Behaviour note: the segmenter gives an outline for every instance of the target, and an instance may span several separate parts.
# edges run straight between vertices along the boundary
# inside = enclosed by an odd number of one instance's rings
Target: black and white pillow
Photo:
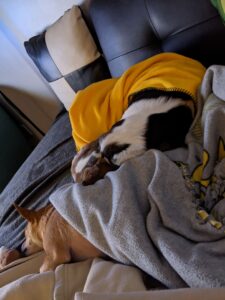
[[[76,92],[84,88],[94,82],[105,79],[110,77],[108,67],[103,57],[98,50],[91,34],[81,14],[79,7],[73,6],[70,10],[66,11],[64,15],[59,19],[45,31],[39,35],[33,37],[24,43],[24,45],[28,54],[44,77],[49,83],[51,87],[59,99],[64,105],[67,110],[68,110],[75,96]]]

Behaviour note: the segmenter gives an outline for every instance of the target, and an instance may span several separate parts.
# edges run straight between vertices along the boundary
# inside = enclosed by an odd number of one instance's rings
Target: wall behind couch
[[[60,109],[60,103],[55,95],[50,88],[48,84],[42,77],[37,70],[26,53],[23,45],[24,41],[41,32],[48,26],[54,22],[69,8],[75,4],[80,4],[83,0],[37,0],[33,1],[27,0],[1,0],[0,5],[0,88],[8,97],[15,104],[44,132],[46,132]]]

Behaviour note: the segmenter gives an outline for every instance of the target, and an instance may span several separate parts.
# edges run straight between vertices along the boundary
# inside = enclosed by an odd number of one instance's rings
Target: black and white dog
[[[129,159],[142,154],[149,149],[157,149],[163,151],[171,150],[185,145],[185,137],[193,121],[195,114],[195,105],[190,96],[182,92],[176,91],[162,91],[151,89],[144,90],[132,96],[129,100],[129,105],[127,109],[124,113],[120,121],[113,125],[110,131],[101,136],[95,143],[91,143],[90,150],[87,144],[85,151],[77,154],[73,160],[72,169],[73,178],[76,182],[78,177],[83,179],[78,182],[88,184],[93,183],[104,176],[106,172],[96,172],[96,165],[100,171],[102,165],[108,164],[114,170],[124,162]],[[95,170],[95,172],[92,172],[92,166]],[[109,171],[110,167],[106,170]]]
[[[145,90],[133,96],[130,101],[129,105],[122,117],[120,121],[115,124],[109,132],[99,139],[100,149],[100,153],[107,158],[110,163],[119,166],[125,161],[138,155],[142,154],[149,149],[158,149],[162,151],[170,150],[176,148],[181,147],[185,145],[185,137],[193,121],[195,113],[195,106],[193,100],[187,95],[181,92],[168,92],[153,90]]]

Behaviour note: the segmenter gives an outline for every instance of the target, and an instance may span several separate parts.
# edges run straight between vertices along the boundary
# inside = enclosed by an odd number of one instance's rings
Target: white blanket
[[[159,290],[154,290],[148,291],[144,283],[144,274],[137,268],[100,259],[88,260],[83,262],[63,265],[59,266],[55,272],[37,273],[43,258],[42,252],[27,258],[19,260],[12,264],[0,273],[0,299],[9,300],[48,300],[52,299],[57,300],[105,300],[109,299],[122,300],[143,300],[147,299],[156,300],[187,300],[185,299],[196,300],[200,299],[209,300],[213,299],[220,300],[225,300],[225,288],[209,289],[195,289]],[[149,288],[152,282],[148,282]]]

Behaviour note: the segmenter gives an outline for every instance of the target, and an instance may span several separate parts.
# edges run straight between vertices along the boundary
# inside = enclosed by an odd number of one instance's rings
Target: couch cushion
[[[225,43],[221,43],[225,38],[225,28],[217,11],[212,5],[209,0],[172,0],[168,1],[162,0],[119,0],[115,1],[107,0],[91,0],[90,15],[104,54],[109,66],[112,76],[119,76],[132,65],[157,53],[164,52],[176,52],[201,61],[206,66],[213,64],[225,64]]]
[[[94,41],[81,14],[80,9],[76,6],[74,6],[69,10],[58,20],[45,31],[42,33],[32,38],[24,43],[27,52],[41,73],[48,82],[58,97],[68,110],[74,98],[76,92],[84,88],[92,82],[98,81],[109,77],[108,68],[103,57],[98,50]]]

